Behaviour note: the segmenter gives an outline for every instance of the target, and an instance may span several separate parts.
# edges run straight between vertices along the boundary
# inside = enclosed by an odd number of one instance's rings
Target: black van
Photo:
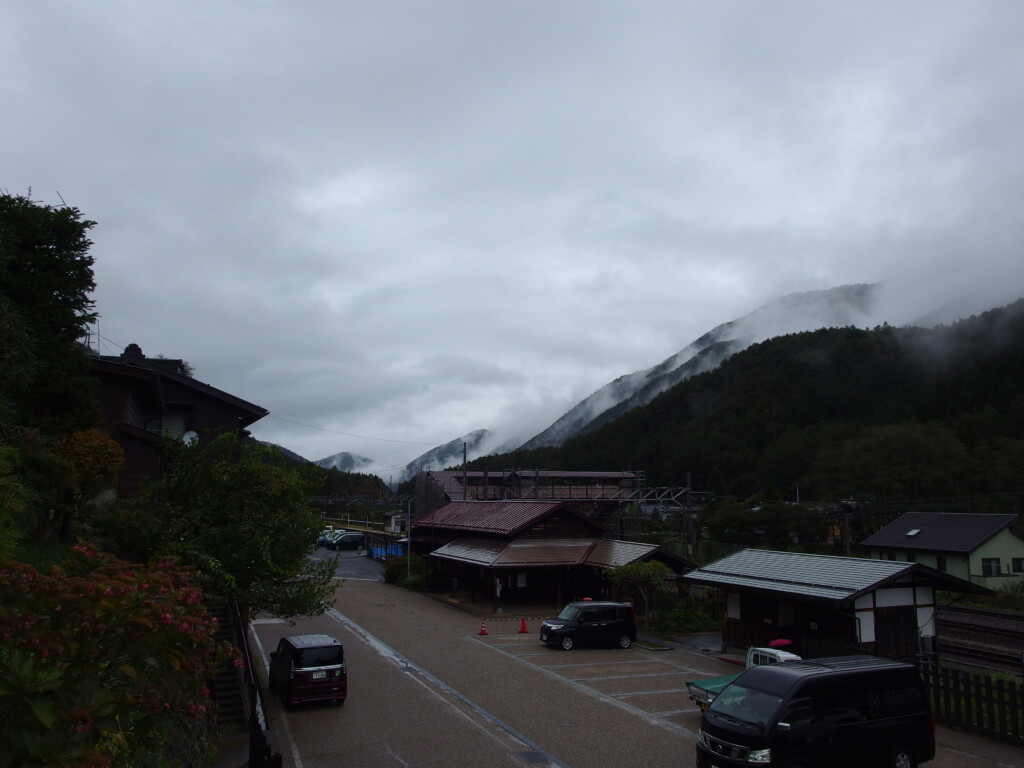
[[[347,697],[347,672],[343,644],[336,639],[326,634],[308,634],[284,637],[280,640],[276,651],[272,652],[268,676],[270,689],[278,693],[283,705],[287,707],[300,702],[319,701],[333,701],[341,705]]]
[[[850,656],[786,662],[748,669],[720,693],[703,714],[696,750],[698,768],[721,768],[756,765],[790,768],[837,768],[846,767],[910,768],[933,759],[935,751],[934,728],[923,683],[914,665],[873,656]]]
[[[540,630],[540,640],[547,644],[569,650],[578,645],[608,645],[629,648],[636,639],[636,622],[633,607],[624,603],[584,600],[567,604],[556,617],[543,621]]]

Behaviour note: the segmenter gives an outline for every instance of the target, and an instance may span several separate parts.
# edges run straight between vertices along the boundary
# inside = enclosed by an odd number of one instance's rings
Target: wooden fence
[[[921,675],[928,689],[933,713],[937,720],[966,729],[1024,745],[1024,685],[1008,679],[925,664],[921,666]]]

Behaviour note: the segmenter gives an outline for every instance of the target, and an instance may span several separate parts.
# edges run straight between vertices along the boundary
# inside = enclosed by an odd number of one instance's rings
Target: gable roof
[[[839,603],[851,601],[864,594],[897,581],[917,580],[940,588],[976,594],[990,594],[989,590],[917,563],[750,549],[746,549],[685,574],[682,578],[700,584],[733,588],[737,591],[783,594],[793,598],[825,600]]]
[[[93,370],[102,375],[115,376],[134,380],[147,387],[157,409],[161,411],[169,407],[183,405],[180,401],[174,400],[170,390],[174,387],[179,392],[188,392],[208,399],[234,414],[239,427],[244,428],[266,416],[269,410],[189,376],[178,373],[172,364],[179,361],[126,356],[93,356],[92,361]]]
[[[412,527],[462,531],[471,533],[514,536],[556,512],[563,511],[585,522],[596,531],[603,530],[603,527],[559,502],[542,501],[503,500],[499,501],[453,501],[413,521]]]
[[[908,550],[921,550],[969,553],[1006,528],[1017,519],[1017,515],[1005,514],[931,513],[906,513],[884,528],[863,541],[862,546]]]

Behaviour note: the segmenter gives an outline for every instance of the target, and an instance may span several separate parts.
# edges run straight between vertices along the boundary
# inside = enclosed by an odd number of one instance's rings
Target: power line
[[[268,417],[276,420],[301,426],[312,429],[355,438],[385,442],[411,445],[432,446],[437,444],[432,442],[411,441],[381,438],[355,434],[312,425],[289,419],[268,414]],[[94,335],[97,337],[97,352],[101,354],[100,346],[101,342],[106,342],[115,346],[123,351],[123,346],[99,333],[98,324]]]
[[[268,418],[274,419],[285,422],[321,431],[357,438],[378,441],[414,445],[422,445],[433,446],[437,443],[399,440],[374,437],[349,433],[308,424],[305,423],[268,414]]]

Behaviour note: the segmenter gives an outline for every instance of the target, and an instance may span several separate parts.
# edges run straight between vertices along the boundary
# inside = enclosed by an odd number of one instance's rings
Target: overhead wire
[[[361,435],[313,425],[298,421],[269,414],[266,417],[276,420],[325,432],[361,439],[410,445],[435,446],[436,442],[400,440]],[[99,333],[98,325],[93,333],[97,341],[97,353],[102,354],[101,346],[104,342],[123,352],[125,347]]]

